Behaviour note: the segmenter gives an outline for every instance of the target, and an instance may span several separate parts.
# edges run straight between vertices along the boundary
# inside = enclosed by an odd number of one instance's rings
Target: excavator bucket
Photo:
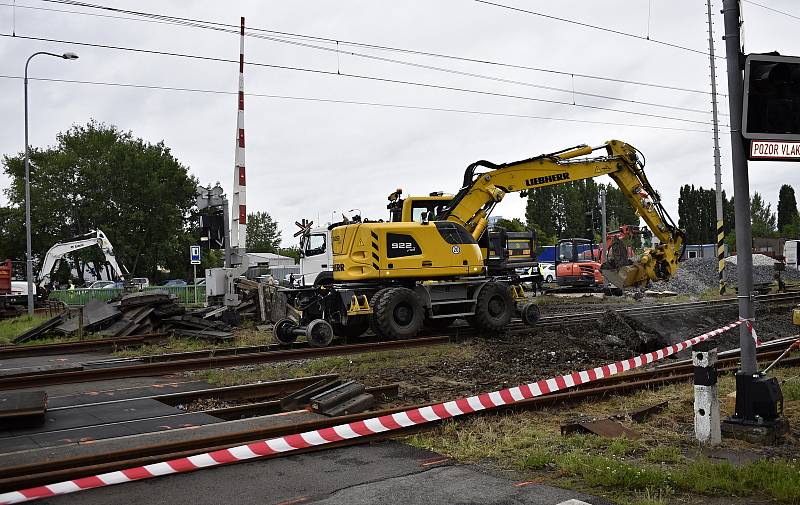
[[[642,266],[634,263],[618,267],[605,262],[601,267],[601,272],[605,279],[619,288],[625,288],[641,284],[647,277]]]

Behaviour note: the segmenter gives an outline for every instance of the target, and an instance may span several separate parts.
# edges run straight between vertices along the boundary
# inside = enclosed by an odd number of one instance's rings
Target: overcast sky
[[[245,61],[424,83],[680,118],[688,122],[590,108],[249,65],[245,67],[246,93],[466,110],[609,123],[601,124],[248,96],[246,100],[248,211],[266,210],[279,221],[285,245],[292,245],[295,219],[330,220],[332,212],[359,208],[367,218],[385,218],[386,195],[399,186],[412,195],[438,190],[457,191],[466,165],[480,158],[503,163],[584,143],[595,145],[609,139],[621,139],[639,148],[647,157],[647,174],[676,220],[678,188],[685,183],[713,187],[710,95],[348,46],[340,43],[341,53],[250,37],[246,38]],[[408,1],[183,1],[179,2],[95,0],[102,5],[238,25],[240,15],[255,28],[445,54],[546,69],[652,83],[704,91],[710,90],[708,56],[468,0]],[[162,140],[204,185],[220,181],[229,194],[233,183],[236,94],[214,94],[37,81],[30,84],[30,142],[37,146],[53,145],[57,133],[92,119],[111,124],[153,143]],[[0,37],[0,75],[21,76],[26,58],[35,51],[78,52],[77,62],[39,56],[31,65],[30,76],[237,92],[237,64]],[[190,27],[32,9],[54,9],[117,16],[113,13],[32,0],[0,0],[0,33],[237,59],[239,35]],[[559,0],[496,0],[506,4],[707,51],[706,3],[702,0]],[[745,42],[747,52],[773,51],[800,55],[799,21],[745,2]],[[0,78],[0,154],[23,151],[22,80]],[[760,191],[775,207],[780,184],[789,183],[800,189],[797,163],[750,163],[751,191]],[[352,52],[609,97],[600,98],[398,64],[346,54]],[[508,218],[524,216],[524,200],[510,194],[494,213]],[[723,186],[732,195],[728,133],[722,128]],[[718,55],[725,56],[720,0],[713,7]],[[800,16],[800,5],[791,0],[758,0],[761,4]],[[726,93],[725,59],[717,59],[718,79]],[[699,111],[678,110],[617,100],[635,100]],[[336,49],[336,44],[292,38],[296,41]],[[721,111],[727,114],[727,103],[721,98]],[[679,131],[644,126],[697,130]]]

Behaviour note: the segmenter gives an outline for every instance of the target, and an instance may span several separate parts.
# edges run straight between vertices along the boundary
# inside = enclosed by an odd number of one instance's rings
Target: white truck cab
[[[784,253],[786,265],[795,269],[796,270],[800,270],[800,240],[787,240],[784,245]]]
[[[301,237],[300,246],[300,251],[301,255],[300,264],[301,273],[297,283],[301,285],[309,285],[318,284],[327,278],[332,278],[332,266],[333,262],[331,245],[331,233],[328,227],[316,227],[311,229]]]

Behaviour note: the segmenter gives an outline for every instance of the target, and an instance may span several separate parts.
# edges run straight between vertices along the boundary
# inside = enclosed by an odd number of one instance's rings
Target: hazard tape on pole
[[[176,474],[298,450],[313,446],[322,446],[348,439],[363,437],[416,425],[420,425],[515,403],[532,398],[542,396],[564,389],[609,377],[665,358],[741,325],[744,321],[740,320],[714,330],[662,349],[591,369],[551,378],[519,386],[392,414],[302,433],[290,435],[182,458],[16,491],[0,494],[0,505],[16,503],[166,475]]]

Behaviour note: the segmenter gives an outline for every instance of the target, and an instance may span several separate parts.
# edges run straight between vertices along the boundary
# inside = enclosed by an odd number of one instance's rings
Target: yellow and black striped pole
[[[719,294],[724,296],[726,289],[726,285],[724,272],[725,266],[725,252],[723,219],[717,219],[717,244],[716,242],[717,249],[718,265],[719,287]]]

